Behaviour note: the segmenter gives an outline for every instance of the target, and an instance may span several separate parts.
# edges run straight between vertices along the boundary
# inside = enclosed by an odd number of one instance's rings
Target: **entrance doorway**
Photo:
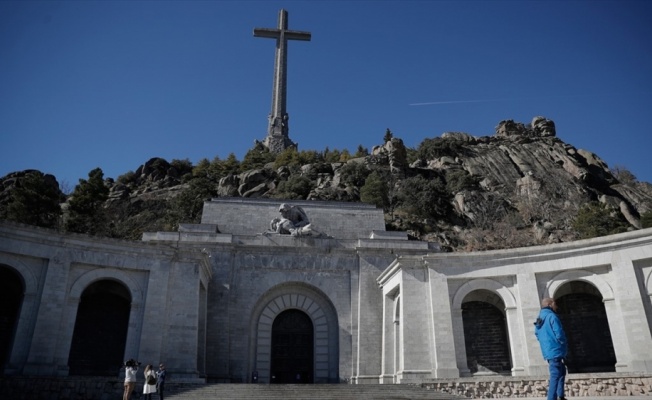
[[[74,329],[69,358],[69,375],[77,375],[115,376],[123,363],[131,305],[131,296],[127,288],[120,283],[110,280],[102,280],[89,285],[84,291],[81,297]]]
[[[556,301],[559,308],[558,312],[568,339],[568,358],[567,369],[571,373],[615,372],[616,359],[611,334],[602,296],[596,288],[588,283],[580,281],[573,281],[561,286],[556,295]]]
[[[304,312],[295,309],[291,309],[278,314],[273,323],[272,332],[271,379],[271,383],[313,383],[314,359],[314,328],[311,318]]]

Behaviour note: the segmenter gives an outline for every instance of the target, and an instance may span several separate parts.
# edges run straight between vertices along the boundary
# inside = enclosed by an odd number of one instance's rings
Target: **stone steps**
[[[462,399],[459,397],[411,385],[379,384],[360,385],[340,384],[236,384],[177,384],[166,387],[165,400],[222,400],[226,399],[269,400],[326,400],[330,399],[345,400],[435,400]],[[157,399],[156,394],[152,398]]]

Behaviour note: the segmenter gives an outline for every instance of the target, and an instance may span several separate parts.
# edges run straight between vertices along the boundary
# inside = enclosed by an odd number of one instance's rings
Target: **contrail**
[[[413,106],[436,105],[447,104],[470,103],[491,102],[506,101],[503,99],[487,99],[483,100],[465,100],[443,101],[433,102],[413,103],[409,104],[409,106]]]

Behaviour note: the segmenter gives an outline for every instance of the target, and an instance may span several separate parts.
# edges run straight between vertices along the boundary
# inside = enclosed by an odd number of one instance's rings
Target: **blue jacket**
[[[544,360],[548,361],[554,358],[566,358],[568,346],[567,339],[560,320],[556,313],[550,307],[546,307],[541,310],[535,324],[535,334],[540,344]]]

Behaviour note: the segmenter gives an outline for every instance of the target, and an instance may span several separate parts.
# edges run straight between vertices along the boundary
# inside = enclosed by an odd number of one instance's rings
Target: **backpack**
[[[150,372],[147,377],[147,379],[146,383],[149,385],[156,385],[157,381],[157,379],[155,375],[154,374]]]

